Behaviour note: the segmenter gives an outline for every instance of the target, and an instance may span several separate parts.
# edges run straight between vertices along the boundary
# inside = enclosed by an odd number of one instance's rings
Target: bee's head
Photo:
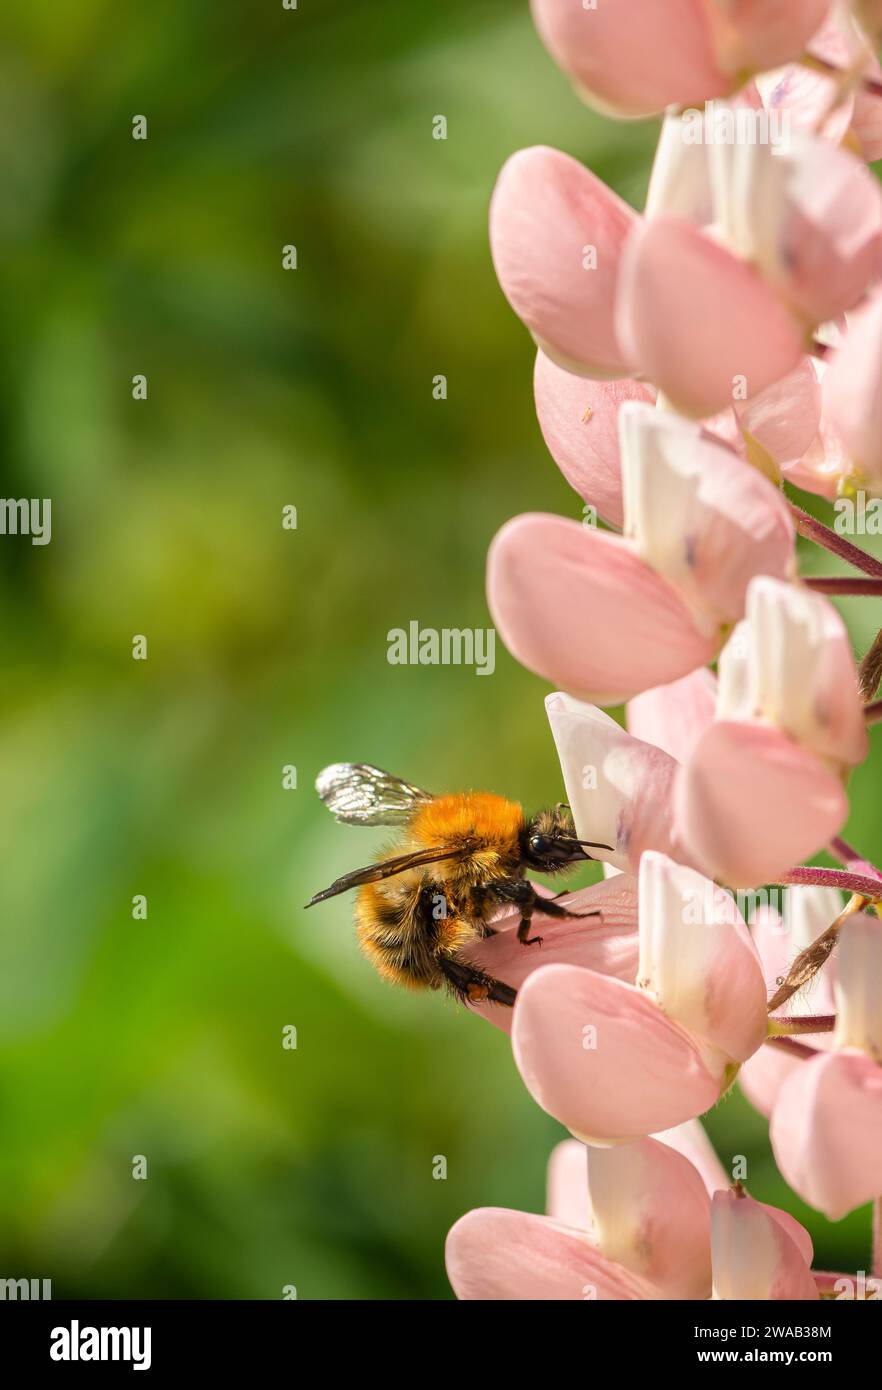
[[[592,859],[586,848],[610,849],[614,847],[578,840],[575,828],[569,808],[559,804],[556,808],[541,811],[526,825],[522,835],[522,853],[525,866],[538,872],[551,873],[562,870],[576,863]]]

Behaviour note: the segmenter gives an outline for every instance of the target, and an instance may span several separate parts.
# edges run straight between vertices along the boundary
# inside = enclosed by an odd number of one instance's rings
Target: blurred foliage
[[[486,243],[486,205],[499,165],[522,144],[552,143],[581,158],[638,207],[645,191],[655,128],[605,121],[584,110],[540,47],[525,5],[503,0],[302,0],[297,11],[230,0],[35,0],[0,17],[2,366],[0,390],[5,495],[53,498],[52,545],[6,539],[0,548],[3,894],[0,950],[0,1275],[52,1277],[55,1296],[276,1297],[292,1282],[302,1298],[444,1298],[443,1236],[462,1211],[483,1203],[542,1209],[545,1157],[561,1132],[521,1087],[505,1037],[437,996],[411,996],[383,985],[358,955],[346,900],[304,915],[309,895],[374,851],[372,833],[335,826],[310,790],[316,770],[334,759],[370,759],[436,789],[486,785],[531,805],[560,796],[560,777],[541,706],[545,687],[499,650],[493,680],[463,668],[390,667],[385,634],[393,626],[487,626],[483,557],[496,527],[521,509],[582,512],[545,452],[532,411],[532,346],[497,290]],[[814,1230],[821,1265],[852,1267],[866,1258],[863,1215],[831,1228],[789,1198],[769,1159],[765,1125],[735,1096],[708,1121],[722,1155],[747,1154],[755,1196],[788,1203]],[[854,836],[868,854],[882,854],[876,763],[858,772]],[[297,764],[300,790],[282,790],[282,766]],[[148,662],[130,659],[136,633],[149,636]],[[131,399],[133,374],[149,377],[148,401]],[[147,894],[148,921],[132,921],[131,898]],[[132,116],[148,117],[148,141],[132,141]],[[449,400],[432,399],[434,374],[448,376]],[[284,505],[298,507],[298,531],[281,529]],[[447,142],[431,139],[434,115],[448,117]],[[281,1049],[284,1025],[297,1025],[297,1051]],[[281,269],[286,243],[298,248],[297,272]],[[148,1157],[148,1181],[130,1176],[136,1154]],[[432,1180],[434,1155],[447,1156],[448,1180]]]

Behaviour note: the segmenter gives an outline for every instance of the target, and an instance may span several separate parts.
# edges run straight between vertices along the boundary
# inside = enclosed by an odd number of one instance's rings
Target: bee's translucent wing
[[[376,767],[365,764],[339,763],[325,768],[316,779],[316,789],[320,798],[339,822],[361,825],[404,825],[410,821],[420,806],[433,799],[431,794]]]

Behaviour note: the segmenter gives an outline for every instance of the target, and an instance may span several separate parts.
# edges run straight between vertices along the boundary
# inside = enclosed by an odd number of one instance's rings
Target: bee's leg
[[[601,917],[602,913],[598,908],[587,912],[573,912],[562,906],[553,899],[541,898],[537,897],[535,908],[539,913],[557,919],[578,919],[592,917]]]
[[[531,926],[531,913],[521,917],[517,931],[518,942],[525,946],[543,943],[544,937],[537,935],[532,937],[527,935]]]
[[[453,994],[463,1003],[493,1002],[509,1007],[513,1007],[516,997],[516,989],[494,978],[480,968],[453,957],[440,957],[438,964]]]
[[[531,925],[531,919],[538,897],[533,887],[527,880],[519,878],[498,879],[486,887],[498,901],[513,903],[521,908],[521,916],[517,932],[518,941],[523,945],[542,944],[542,938],[538,936],[532,937],[527,936]]]

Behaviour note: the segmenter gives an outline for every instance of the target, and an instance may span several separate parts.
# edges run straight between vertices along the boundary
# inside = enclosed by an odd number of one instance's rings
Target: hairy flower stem
[[[801,1034],[813,1034],[833,1031],[836,1025],[836,1015],[812,1015],[800,1016],[796,1015],[770,1019],[768,1026],[770,1038],[797,1036]]]
[[[797,866],[781,876],[780,882],[784,885],[804,885],[836,888],[849,893],[861,895],[866,899],[873,902],[882,899],[882,883],[876,876],[842,870],[810,866]]]
[[[873,596],[882,597],[882,578],[857,578],[837,576],[803,576],[802,583],[807,587],[821,593],[837,596]]]
[[[859,911],[866,905],[867,899],[863,894],[855,892],[844,909],[830,926],[808,947],[798,955],[791,966],[785,979],[769,1002],[768,1013],[773,1013],[810,982],[826,962],[833,950],[843,924],[850,916]],[[841,874],[841,878],[858,879],[862,882],[872,884],[878,893],[882,886],[878,880],[856,875]],[[807,872],[815,874],[829,873],[835,875],[839,871],[809,870]],[[792,874],[800,872],[794,869],[786,878],[793,882]]]
[[[797,530],[799,534],[815,542],[864,573],[874,578],[882,579],[882,563],[801,509],[795,503],[790,502],[790,509],[794,517]]]
[[[834,837],[828,847],[830,853],[841,861],[849,872],[882,880],[882,871],[873,864],[862,857],[850,844],[840,837]]]
[[[867,653],[862,660],[858,672],[860,692],[863,700],[868,703],[873,699],[882,678],[882,630],[880,630]]]

